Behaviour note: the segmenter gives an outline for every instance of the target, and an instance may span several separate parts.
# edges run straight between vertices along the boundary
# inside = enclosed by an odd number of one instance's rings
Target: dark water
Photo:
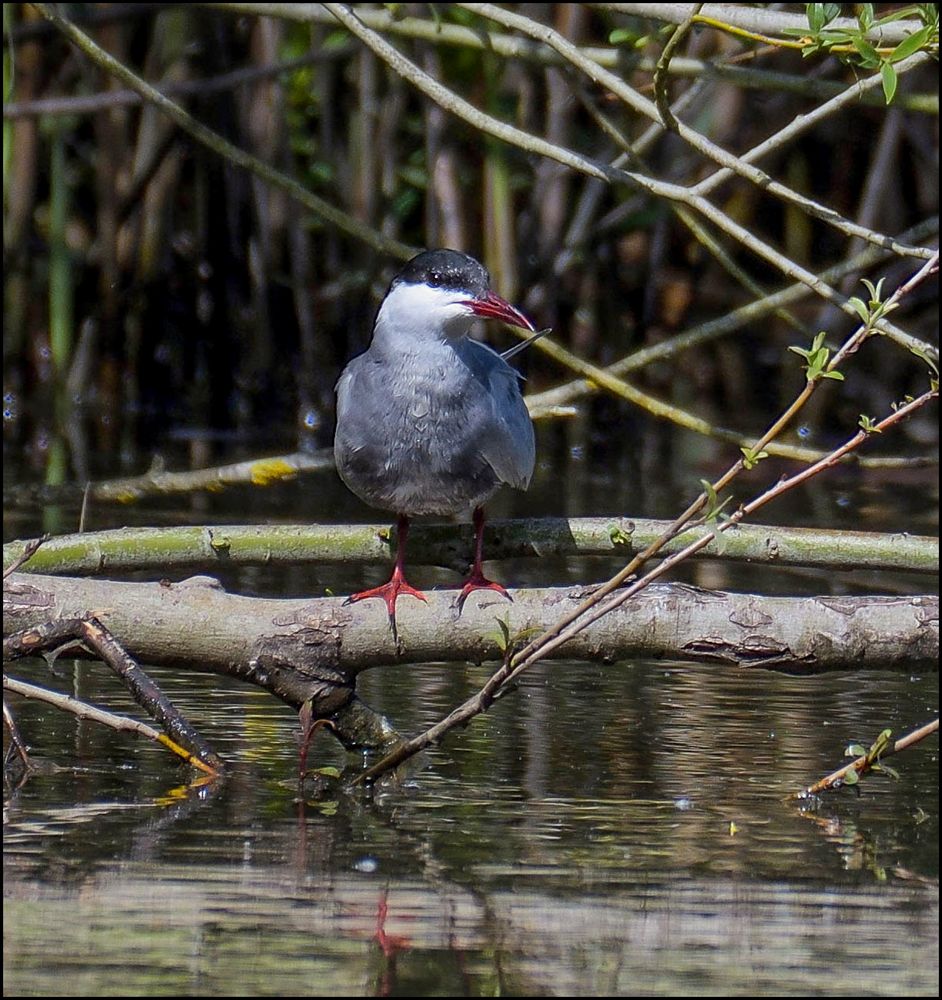
[[[159,683],[234,768],[226,782],[200,786],[160,748],[14,699],[18,722],[43,769],[6,799],[4,842],[4,994],[8,996],[457,995],[938,995],[938,739],[893,759],[900,780],[877,776],[804,807],[784,797],[838,766],[847,743],[869,743],[887,726],[899,735],[938,714],[938,674],[867,672],[804,678],[684,663],[625,662],[608,665],[572,662],[539,666],[516,692],[425,756],[401,783],[363,798],[328,785],[318,801],[295,802],[297,718],[266,694],[223,679],[152,671]],[[94,510],[92,527],[162,521],[376,519],[326,482],[116,511]],[[438,719],[484,683],[488,668],[451,663],[369,670],[360,680],[361,695],[409,735]],[[935,530],[924,484],[896,486],[893,509],[872,502],[880,491],[855,479],[836,479],[800,496],[774,521],[882,528],[908,510],[917,530]],[[680,487],[665,480],[660,496],[578,464],[564,476],[542,469],[543,482],[526,500],[527,513],[672,513]],[[137,714],[125,692],[98,665],[61,660],[16,664],[15,675],[73,693],[108,709]],[[702,563],[689,576],[699,583],[799,593],[855,590],[851,577],[781,574],[769,579]],[[292,594],[347,582],[298,569],[284,574],[250,571],[225,582],[245,592]],[[41,513],[74,529],[75,510],[8,514],[7,538],[34,533]],[[360,764],[319,733],[308,766],[346,768]],[[539,567],[505,567],[517,581],[540,578]],[[886,580],[893,588],[931,589],[926,579]],[[586,567],[575,563],[555,570],[585,579]],[[521,501],[508,496],[503,513],[523,513]]]
[[[25,705],[18,714],[37,754],[60,767],[27,783],[7,805],[5,841],[5,995],[488,995],[770,994],[775,995],[929,995],[937,988],[938,896],[937,752],[924,750],[898,760],[900,781],[875,778],[804,810],[782,797],[839,761],[841,746],[891,725],[901,730],[937,710],[937,676],[864,675],[803,680],[765,674],[745,677],[691,664],[559,664],[544,668],[465,733],[427,756],[402,786],[368,800],[333,795],[303,808],[293,802],[295,720],[290,712],[257,692],[206,678],[195,682],[154,673],[237,771],[222,787],[186,787],[183,774],[157,749]],[[436,719],[485,678],[482,669],[444,665],[405,668],[367,679],[364,694],[409,732]],[[128,699],[84,663],[70,666],[65,682],[99,704],[125,711]],[[312,764],[344,766],[342,757],[324,736],[314,745]]]

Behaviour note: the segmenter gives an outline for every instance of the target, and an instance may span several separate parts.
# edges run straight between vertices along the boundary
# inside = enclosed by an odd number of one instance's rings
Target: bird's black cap
[[[450,249],[437,249],[423,252],[412,258],[392,281],[390,291],[400,283],[422,284],[457,292],[467,292],[477,299],[486,294],[490,285],[490,276],[485,267],[472,257],[462,252]]]

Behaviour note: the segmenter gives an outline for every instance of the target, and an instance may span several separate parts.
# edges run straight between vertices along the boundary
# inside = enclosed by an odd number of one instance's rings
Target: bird
[[[415,255],[393,279],[376,315],[369,348],[349,362],[338,379],[334,454],[337,471],[348,488],[365,503],[397,514],[397,553],[389,582],[351,595],[345,603],[380,597],[385,603],[393,635],[398,645],[395,611],[397,598],[403,593],[426,602],[425,595],[405,581],[405,553],[410,519],[416,516],[472,514],[475,536],[473,563],[456,602],[459,614],[468,595],[479,588],[494,591],[512,600],[503,585],[485,578],[482,567],[485,502],[504,484],[525,491],[536,466],[534,428],[520,390],[521,376],[499,353],[468,335],[475,318],[494,319],[531,332],[536,329],[527,317],[491,290],[487,269],[472,256],[454,249],[433,249]],[[504,354],[515,354],[521,344]]]

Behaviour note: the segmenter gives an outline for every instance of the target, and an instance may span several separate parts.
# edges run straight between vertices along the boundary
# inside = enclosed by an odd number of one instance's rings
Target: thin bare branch
[[[402,15],[400,11],[370,8],[360,5],[355,8],[357,16],[365,25],[380,33],[414,39],[440,46],[453,46],[478,51],[491,51],[503,57],[548,66],[561,66],[566,61],[548,46],[514,35],[472,28],[439,20]],[[744,66],[740,62],[753,59],[754,53],[748,52],[719,61],[678,56],[671,61],[669,71],[676,77],[720,80],[741,87],[798,94],[816,100],[825,100],[846,93],[846,85],[835,81]],[[333,24],[334,18],[318,4],[287,3],[208,3],[200,5],[241,14],[274,17],[306,23]],[[624,50],[614,46],[579,46],[584,55],[605,68],[616,70],[624,63]],[[934,93],[906,94],[897,94],[894,100],[902,109],[938,115],[938,96]],[[885,103],[883,96],[870,87],[865,87],[858,96],[862,103],[883,107]],[[654,73],[656,61],[642,54],[636,65],[640,73]]]
[[[202,760],[174,742],[165,734],[142,722],[95,707],[70,696],[4,675],[3,680],[4,690],[28,699],[40,701],[83,719],[100,724],[117,731],[142,736],[169,749],[188,763],[207,774],[216,775],[218,771],[207,766]]]
[[[415,253],[415,248],[389,238],[367,226],[318,196],[292,178],[273,168],[266,162],[234,145],[207,127],[100,47],[84,32],[60,13],[56,4],[34,3],[35,7],[93,62],[137,92],[148,103],[159,109],[189,135],[228,161],[249,171],[290,196],[318,216],[349,235],[395,258],[406,260]]]
[[[679,24],[698,12],[703,19],[727,23],[747,31],[770,35],[780,35],[787,30],[808,30],[808,19],[804,14],[781,11],[741,4],[641,3],[594,2],[589,5],[595,8]],[[871,31],[867,37],[897,43],[923,26],[919,20],[910,19],[890,23]],[[859,26],[855,18],[839,17],[830,22],[829,26],[834,28],[853,29]],[[695,11],[696,6],[702,8],[699,12]]]

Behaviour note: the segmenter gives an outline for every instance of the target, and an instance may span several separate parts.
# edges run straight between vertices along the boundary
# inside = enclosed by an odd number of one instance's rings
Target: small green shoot
[[[526,641],[542,630],[535,626],[524,629],[512,635],[510,629],[508,619],[497,618],[498,631],[491,632],[490,636],[501,651],[503,658],[507,659],[513,648]]]
[[[740,450],[743,456],[743,465],[746,470],[751,470],[761,461],[769,457],[769,453],[764,450],[757,451],[753,448],[741,447]]]
[[[722,513],[723,508],[731,501],[732,497],[726,497],[721,503],[711,482],[705,479],[700,480],[707,498],[707,503],[704,521],[712,530],[714,538],[713,543],[718,554],[722,554],[725,549],[727,539],[724,533],[719,532],[719,522],[726,517]]]
[[[231,547],[231,539],[226,535],[217,535],[211,532],[210,535],[210,546],[215,554],[225,557],[229,554]]]
[[[859,418],[858,424],[863,431],[868,434],[882,433],[879,427],[877,427],[874,419],[862,413]]]
[[[490,633],[502,654],[506,654],[510,644],[510,630],[508,622],[500,618],[496,619],[499,631]]]
[[[882,17],[875,17],[874,3],[857,4],[857,25],[831,26],[841,12],[842,4],[809,3],[805,5],[809,28],[784,29],[784,34],[798,37],[801,41],[803,58],[818,53],[832,54],[843,61],[866,70],[879,70],[886,104],[891,104],[897,92],[898,76],[895,65],[918,51],[924,51],[937,56],[939,39],[939,13],[937,4],[917,4],[895,10]],[[891,49],[880,45],[880,29],[889,23],[908,18],[918,19],[922,26],[904,38]]]
[[[824,341],[827,335],[825,331],[820,331],[813,340],[810,350],[795,346],[789,346],[787,349],[806,359],[807,363],[805,367],[807,382],[815,382],[823,378],[838,380],[844,380],[843,374],[837,370],[826,370],[830,357],[830,349],[824,346]]]
[[[866,303],[860,298],[855,296],[848,299],[848,303],[857,311],[866,330],[872,330],[880,320],[897,307],[897,303],[882,300],[882,286],[885,279],[881,278],[875,285],[867,279],[862,279],[862,283],[866,286],[870,296]]]
[[[633,532],[625,530],[621,525],[609,525],[608,533],[613,546],[630,545]]]
[[[884,774],[894,780],[899,780],[899,774],[896,770],[881,762],[881,758],[888,748],[892,748],[892,730],[887,728],[880,733],[869,749],[860,744],[851,744],[844,751],[844,757],[863,758],[860,768],[851,768],[843,778],[844,785],[854,785],[859,781],[861,772],[870,771]]]
[[[649,34],[638,35],[636,31],[630,28],[623,27],[614,29],[610,32],[608,40],[610,45],[620,45],[636,49],[641,49],[652,40]]]
[[[708,524],[716,524],[720,516],[720,512],[732,499],[732,497],[728,497],[721,503],[711,482],[707,479],[701,479],[700,482],[707,499],[707,508],[703,518]]]

